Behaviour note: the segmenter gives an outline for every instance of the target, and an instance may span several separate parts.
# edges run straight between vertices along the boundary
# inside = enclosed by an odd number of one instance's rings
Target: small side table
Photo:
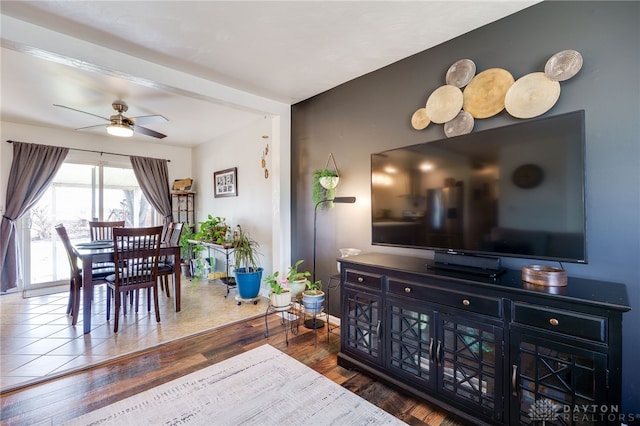
[[[268,319],[268,315],[272,313],[278,314],[281,318],[281,325],[283,326],[285,334],[285,341],[288,346],[288,335],[290,330],[292,335],[297,335],[299,330],[299,325],[300,319],[299,315],[293,313],[294,307],[293,301],[287,307],[274,307],[269,301],[265,314],[265,338],[269,338]]]

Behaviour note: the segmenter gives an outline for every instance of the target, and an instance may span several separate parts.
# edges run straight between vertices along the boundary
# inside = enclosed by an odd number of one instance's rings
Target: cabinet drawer
[[[532,306],[524,303],[513,302],[513,321],[519,323],[551,331],[567,334],[571,336],[580,337],[593,340],[600,342],[607,342],[607,318],[557,309]]]
[[[451,291],[418,284],[391,280],[389,283],[389,293],[437,303],[471,312],[487,315],[500,318],[503,316],[502,303],[501,299],[469,294],[455,291]]]
[[[362,286],[380,291],[382,290],[382,285],[383,277],[379,275],[363,273],[357,271],[347,270],[346,277],[347,283],[355,285]]]

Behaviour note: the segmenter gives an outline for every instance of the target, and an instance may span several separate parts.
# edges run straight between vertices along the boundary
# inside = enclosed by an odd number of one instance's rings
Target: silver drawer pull
[[[409,287],[405,287],[404,289],[405,293],[409,293],[411,292],[411,288]]]
[[[362,277],[358,277],[357,280],[360,284],[361,283],[364,281],[364,278]]]
[[[549,323],[553,326],[557,326],[559,325],[559,321],[555,318],[551,318],[549,321]]]
[[[468,306],[470,305],[470,301],[467,299],[463,299],[462,303],[464,306]]]

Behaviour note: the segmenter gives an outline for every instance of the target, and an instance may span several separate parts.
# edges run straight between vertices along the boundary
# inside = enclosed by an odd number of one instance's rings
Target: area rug
[[[105,407],[72,420],[67,425],[230,425],[400,425],[404,423],[372,404],[275,348],[267,344]]]

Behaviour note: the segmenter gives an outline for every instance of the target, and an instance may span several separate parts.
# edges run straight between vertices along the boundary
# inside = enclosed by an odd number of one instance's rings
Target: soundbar
[[[498,258],[477,256],[449,253],[437,252],[434,255],[434,262],[433,267],[438,268],[454,270],[457,270],[461,272],[474,273],[490,276],[497,276],[504,270],[500,265],[500,259]]]

